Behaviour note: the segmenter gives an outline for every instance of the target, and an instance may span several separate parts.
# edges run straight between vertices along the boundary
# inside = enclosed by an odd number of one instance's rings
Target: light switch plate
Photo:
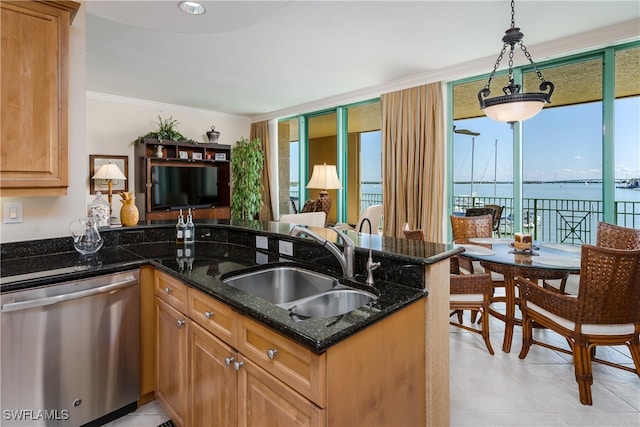
[[[284,255],[293,256],[293,244],[292,242],[284,241],[279,241],[279,253]]]
[[[268,238],[265,236],[256,236],[256,248],[261,249],[267,249],[268,251]]]
[[[4,224],[18,223],[22,223],[22,203],[6,203],[4,206]]]

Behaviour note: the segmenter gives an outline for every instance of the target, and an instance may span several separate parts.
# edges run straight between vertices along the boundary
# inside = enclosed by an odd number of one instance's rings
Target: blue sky
[[[595,102],[572,106],[543,109],[541,113],[523,123],[524,147],[524,180],[601,179],[602,139],[602,120],[601,103]],[[456,121],[457,129],[467,129],[482,134],[475,138],[474,180],[493,180],[495,155],[494,146],[498,139],[497,181],[511,181],[513,173],[512,164],[512,135],[509,125],[483,117]],[[616,179],[640,178],[640,97],[616,100]],[[472,136],[454,134],[454,181],[470,181]]]

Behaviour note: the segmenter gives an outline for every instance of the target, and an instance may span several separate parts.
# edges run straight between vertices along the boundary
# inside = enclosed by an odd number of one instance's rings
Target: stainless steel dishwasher
[[[0,294],[1,312],[1,386],[2,426],[80,426],[134,403],[139,399],[139,299],[138,270],[8,293]]]

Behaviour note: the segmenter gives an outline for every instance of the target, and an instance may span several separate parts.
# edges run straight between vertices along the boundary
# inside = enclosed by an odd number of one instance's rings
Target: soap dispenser
[[[178,219],[178,221],[176,225],[176,243],[179,244],[183,244],[185,241],[185,235],[186,225],[184,221],[182,209],[180,209]]]

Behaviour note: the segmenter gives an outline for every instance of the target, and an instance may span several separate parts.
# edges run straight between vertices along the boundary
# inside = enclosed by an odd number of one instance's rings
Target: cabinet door
[[[68,52],[70,17],[81,4],[74,2],[61,2],[46,4],[28,1],[12,2],[2,1],[0,5],[2,52],[1,83],[1,139],[3,147],[0,153],[0,187],[4,196],[49,196],[66,195],[68,182]]]
[[[156,368],[156,396],[170,416],[173,421],[180,426],[186,426],[185,419],[188,401],[187,386],[187,345],[186,316],[181,313],[160,299],[156,297],[156,351],[157,359]]]
[[[236,351],[218,339],[194,322],[189,320],[188,332],[189,336],[189,396],[190,402],[189,425],[196,427],[215,426],[235,426],[237,409],[236,402],[236,371],[232,363],[237,359]]]
[[[238,372],[238,427],[253,426],[259,427],[266,426],[274,427],[281,426],[325,426],[326,410],[321,409],[250,361],[240,355],[242,359],[242,366]]]

